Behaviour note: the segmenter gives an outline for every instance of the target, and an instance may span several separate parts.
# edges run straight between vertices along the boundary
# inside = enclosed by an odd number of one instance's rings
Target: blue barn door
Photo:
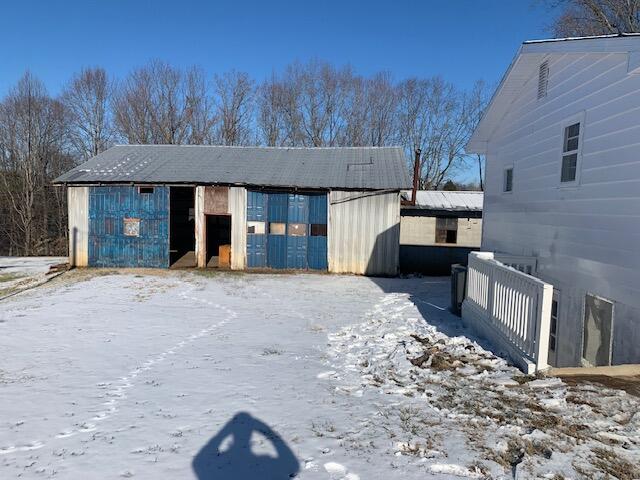
[[[327,270],[328,266],[327,249],[327,225],[328,221],[327,208],[327,194],[311,194],[309,197],[309,232],[307,252],[308,269]]]
[[[256,191],[247,191],[247,264],[249,268],[263,268],[267,266],[267,194]]]
[[[269,193],[267,203],[268,217],[267,256],[267,265],[272,268],[281,269],[287,268],[287,237],[286,232],[287,224],[288,202],[288,194],[284,193]]]
[[[141,189],[135,186],[104,186],[89,188],[89,265],[100,267],[169,267],[169,188],[162,186],[148,187]]]
[[[289,193],[288,199],[287,250],[287,268],[292,269],[307,269],[307,243],[309,211],[309,196],[295,193]]]

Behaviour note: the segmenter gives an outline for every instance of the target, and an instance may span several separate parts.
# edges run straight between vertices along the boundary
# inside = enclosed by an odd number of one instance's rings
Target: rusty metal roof
[[[403,150],[399,147],[355,147],[305,148],[150,145],[118,145],[109,149],[57,178],[54,182],[59,184],[114,183],[172,183],[245,185],[287,187],[380,190],[397,190],[409,188],[411,183]]]

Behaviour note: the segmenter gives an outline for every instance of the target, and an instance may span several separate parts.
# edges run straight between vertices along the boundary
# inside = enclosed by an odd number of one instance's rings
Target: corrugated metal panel
[[[242,270],[246,267],[247,237],[247,190],[243,187],[231,187],[229,190],[229,208],[231,216],[231,240],[232,244],[231,259],[231,268],[234,270]]]
[[[123,145],[113,147],[59,177],[56,182],[78,183],[89,182],[108,182],[173,183],[178,182],[247,185],[259,185],[281,187],[367,189],[398,189],[411,188],[405,155],[400,147],[342,147],[320,148],[235,147],[213,146],[140,145]]]
[[[483,207],[484,193],[473,191],[450,191],[428,190],[420,190],[416,192],[416,207],[409,206],[403,208],[418,208],[438,210],[449,210],[482,211]],[[411,191],[404,191],[402,196],[406,199],[411,199]]]
[[[311,230],[314,225],[326,225],[328,217],[328,200],[326,194],[313,194],[309,196],[309,220],[310,228],[308,240],[308,250],[307,255],[309,268],[319,270],[327,270],[328,266],[327,251],[327,236],[311,235]]]
[[[169,201],[169,187],[155,187],[153,193],[139,193],[138,188],[134,186],[89,187],[89,265],[103,267],[169,267],[169,235],[168,231]],[[128,218],[135,226],[132,231],[137,231],[137,235],[125,235],[125,228]]]
[[[373,275],[396,275],[398,268],[399,246],[400,204],[399,192],[388,193],[332,191],[330,197],[328,243],[329,271],[337,273],[351,273]]]
[[[70,265],[79,267],[88,265],[88,244],[89,218],[88,209],[89,187],[69,187],[67,192],[68,200],[69,247],[69,261]]]

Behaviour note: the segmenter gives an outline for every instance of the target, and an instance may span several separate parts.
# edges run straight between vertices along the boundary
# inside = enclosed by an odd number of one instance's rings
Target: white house
[[[486,155],[486,180],[483,221],[482,250],[496,254],[475,255],[476,271],[470,262],[467,315],[472,317],[484,309],[486,323],[492,325],[499,338],[522,343],[516,348],[536,363],[563,366],[640,363],[640,35],[625,35],[534,41],[524,42],[504,76],[484,116],[467,145],[467,152]],[[525,266],[536,279],[499,267],[500,255],[530,257],[529,261],[505,261]],[[537,304],[522,322],[513,316]],[[500,269],[501,286],[489,278]],[[521,289],[530,290],[523,298]]]

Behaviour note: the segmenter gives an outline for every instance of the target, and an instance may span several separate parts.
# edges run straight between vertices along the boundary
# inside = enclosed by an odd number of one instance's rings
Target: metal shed
[[[120,267],[219,266],[234,269],[275,269],[314,270],[375,275],[395,275],[398,270],[400,223],[400,193],[410,185],[403,149],[394,147],[291,148],[141,145],[114,146],[60,177],[55,182],[68,188],[70,261],[75,266]]]

